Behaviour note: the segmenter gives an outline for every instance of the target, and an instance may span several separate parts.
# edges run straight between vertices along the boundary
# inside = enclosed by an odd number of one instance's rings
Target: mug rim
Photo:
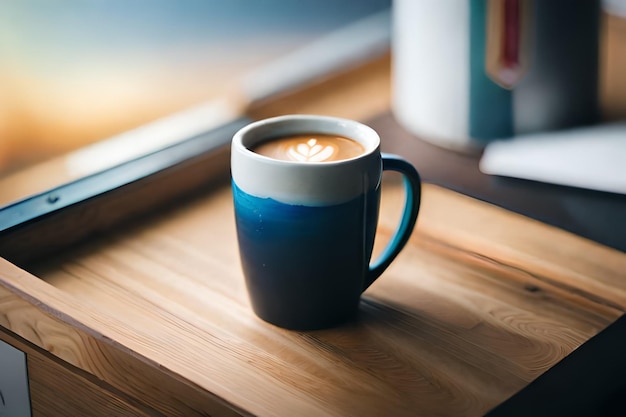
[[[302,165],[307,167],[340,165],[363,159],[375,153],[380,147],[380,137],[374,129],[358,121],[345,118],[324,115],[302,114],[289,114],[262,119],[248,124],[235,133],[232,142],[233,148],[247,157],[266,163],[271,163],[279,165],[294,166]],[[275,126],[292,124],[301,122],[319,122],[325,124],[329,129],[294,129],[285,135],[303,133],[322,133],[343,136],[356,141],[365,147],[365,151],[359,155],[349,158],[333,161],[312,162],[284,160],[273,158],[259,154],[251,150],[249,146],[272,137],[260,135],[251,143],[245,144],[246,137],[256,130],[266,128],[270,131],[269,126]],[[352,130],[355,134],[346,134],[347,130]],[[330,129],[334,125],[336,129]]]

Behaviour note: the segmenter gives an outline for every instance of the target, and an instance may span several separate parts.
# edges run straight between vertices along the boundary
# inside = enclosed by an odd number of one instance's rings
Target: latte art
[[[291,145],[287,150],[288,155],[294,160],[306,162],[322,162],[328,160],[333,157],[333,155],[337,153],[337,149],[331,145],[322,145],[318,143],[317,139],[312,138],[305,143],[300,143],[296,145]]]
[[[262,143],[251,149],[254,152],[271,158],[289,161],[315,163],[336,161],[353,158],[363,153],[365,149],[360,143],[348,138],[334,135],[320,134],[306,134],[272,139]]]

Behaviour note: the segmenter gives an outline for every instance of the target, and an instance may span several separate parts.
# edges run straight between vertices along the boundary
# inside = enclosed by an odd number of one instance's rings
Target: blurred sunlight
[[[22,167],[117,134],[175,112],[230,92],[241,76],[256,66],[285,54],[342,25],[389,7],[390,0],[376,0],[333,2],[328,0],[301,0],[296,2],[241,0],[222,1],[118,0],[26,0],[0,2],[0,177]]]

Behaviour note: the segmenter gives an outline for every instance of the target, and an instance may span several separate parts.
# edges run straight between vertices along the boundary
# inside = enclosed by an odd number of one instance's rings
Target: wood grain
[[[134,350],[133,343],[125,346],[113,337],[137,340],[124,321],[120,322],[111,317],[103,316],[93,310],[90,300],[71,297],[41,280],[3,261],[2,276],[18,286],[8,285],[4,280],[0,292],[0,325],[61,360],[69,367],[91,375],[101,381],[100,390],[107,391],[107,385],[117,392],[121,392],[130,398],[134,398],[165,415],[197,416],[214,415],[226,416],[241,415],[236,405],[229,404],[173,373],[162,363],[156,363]],[[71,396],[67,387],[62,387],[59,393]],[[33,397],[47,394],[33,393]],[[81,395],[76,391],[74,397]],[[103,392],[102,396],[111,395]]]
[[[382,278],[365,293],[357,321],[335,329],[300,333],[276,328],[257,319],[250,310],[238,262],[230,189],[223,187],[197,201],[130,229],[111,235],[53,261],[30,268],[40,279],[2,264],[2,277],[14,286],[0,298],[1,324],[72,364],[94,374],[122,392],[132,393],[166,415],[195,415],[191,410],[200,410],[199,391],[238,407],[238,412],[259,415],[481,415],[516,392],[623,313],[623,272],[626,268],[626,255],[505,211],[427,184],[420,219],[408,246]],[[393,177],[386,181],[378,250],[393,228],[403,193]],[[193,405],[190,410],[176,400],[178,396]],[[170,389],[162,390],[163,378],[169,378]],[[613,293],[599,291],[612,285]]]
[[[76,416],[97,415],[115,417],[129,416],[142,417],[163,415],[147,407],[136,399],[130,398],[123,393],[115,390],[90,374],[73,367],[26,341],[0,328],[0,340],[4,340],[27,354],[27,368],[30,392],[31,410],[34,417]]]

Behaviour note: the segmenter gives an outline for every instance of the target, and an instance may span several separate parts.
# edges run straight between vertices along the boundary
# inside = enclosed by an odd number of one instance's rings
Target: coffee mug
[[[418,172],[410,163],[396,155],[381,154],[379,135],[368,126],[352,120],[316,115],[286,115],[254,122],[239,130],[232,139],[231,168],[236,226],[241,262],[252,307],[257,316],[268,322],[284,328],[302,330],[320,329],[337,325],[354,317],[362,294],[386,269],[406,244],[416,223],[420,203],[421,183]],[[398,227],[387,246],[375,261],[370,264],[378,220],[383,170],[397,171],[404,176],[406,195],[404,207]]]

